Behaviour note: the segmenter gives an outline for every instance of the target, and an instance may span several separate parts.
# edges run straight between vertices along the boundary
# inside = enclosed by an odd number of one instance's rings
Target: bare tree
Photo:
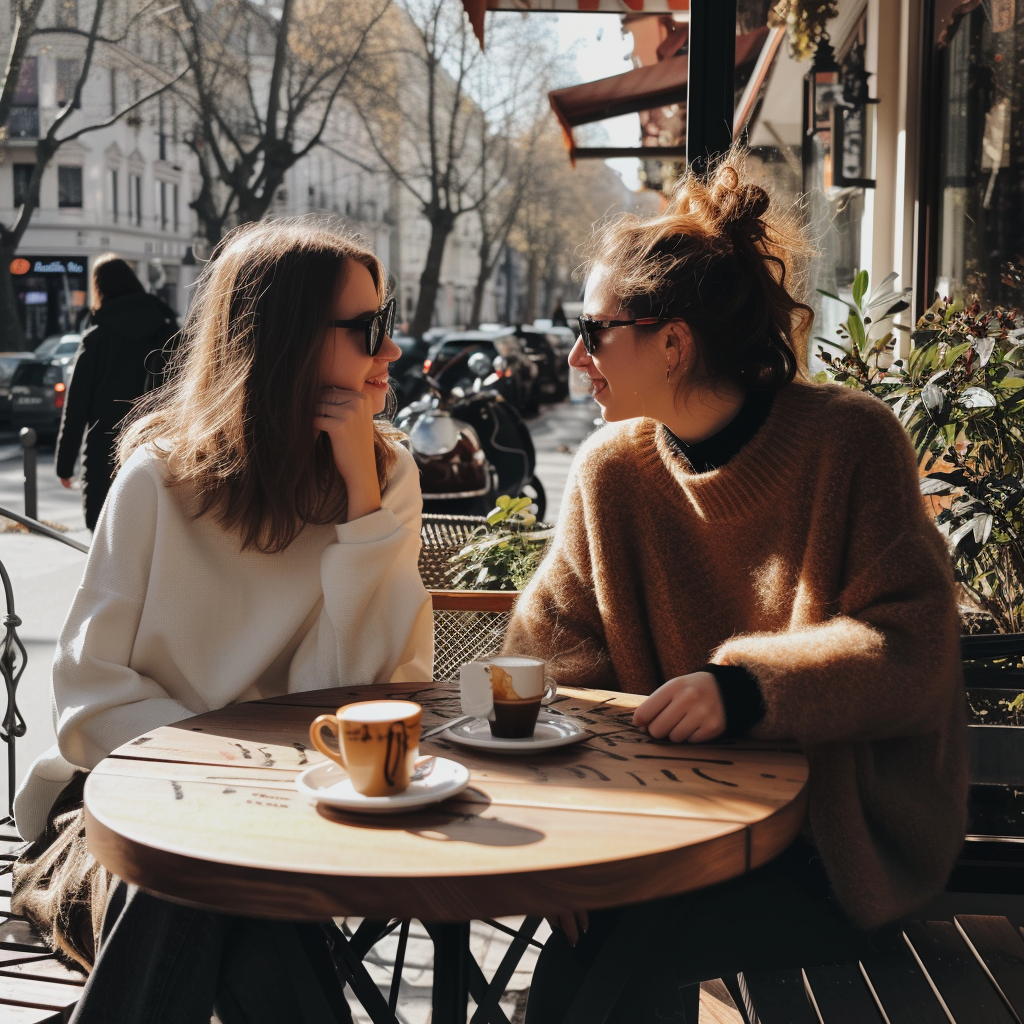
[[[506,16],[489,26],[488,61],[481,67],[473,90],[487,117],[480,119],[480,174],[476,185],[479,266],[474,288],[470,324],[480,323],[486,286],[493,274],[528,191],[535,169],[533,163],[537,143],[543,132],[556,126],[546,97],[560,64],[549,23],[535,17],[516,19]]]
[[[374,33],[391,0],[283,0],[279,8],[242,0],[215,0],[210,4],[179,0],[184,19],[179,26],[179,40],[188,54],[193,73],[180,91],[195,113],[195,127],[188,142],[198,158],[202,188],[193,203],[207,242],[216,244],[230,225],[262,218],[270,208],[289,170],[319,144],[355,68],[369,57]]]
[[[486,187],[481,187],[486,154],[487,116],[470,92],[475,73],[484,59],[461,8],[445,0],[403,0],[403,6],[396,11],[391,35],[397,40],[395,60],[378,64],[364,79],[356,108],[377,159],[416,200],[430,227],[430,237],[410,332],[418,337],[430,327],[436,302],[445,247],[459,216],[473,211],[500,186],[500,178],[492,178]],[[402,69],[401,77],[394,73],[395,66]]]
[[[6,131],[14,106],[19,81],[33,42],[50,35],[80,41],[80,62],[77,77],[49,125],[41,132],[34,148],[35,165],[13,220],[6,224],[0,222],[0,327],[9,348],[22,348],[26,341],[18,312],[10,268],[17,249],[40,203],[40,188],[45,171],[62,145],[91,132],[106,128],[170,88],[184,75],[186,68],[165,67],[161,63],[145,61],[140,53],[127,54],[125,44],[130,32],[141,23],[164,32],[156,2],[137,3],[122,16],[107,11],[106,0],[94,0],[87,29],[70,24],[40,24],[41,0],[12,0],[12,29],[4,77],[0,90],[1,151],[6,148]],[[99,56],[118,63],[129,60],[139,81],[145,80],[147,86],[135,98],[106,117],[94,118],[82,109],[83,92]]]
[[[533,170],[508,242],[525,259],[527,274],[526,297],[519,312],[521,320],[531,320],[550,311],[539,308],[542,289],[545,302],[551,303],[560,291],[563,295],[576,286],[571,277],[582,260],[582,249],[597,223],[609,215],[631,205],[631,196],[617,173],[602,162],[582,160],[575,168],[571,166],[560,135],[553,130],[547,132],[537,141],[532,162]]]

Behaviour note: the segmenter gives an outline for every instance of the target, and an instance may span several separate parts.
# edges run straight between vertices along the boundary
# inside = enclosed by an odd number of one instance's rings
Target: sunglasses
[[[339,328],[363,330],[367,354],[372,357],[379,352],[385,336],[390,336],[393,330],[396,310],[396,300],[393,296],[385,302],[379,309],[368,318],[349,320],[334,320],[329,322],[329,326]]]
[[[577,318],[581,336],[587,355],[593,355],[596,351],[598,342],[597,331],[615,328],[639,325],[648,325],[667,321],[677,318],[657,317],[651,317],[623,320],[598,320],[585,315]]]

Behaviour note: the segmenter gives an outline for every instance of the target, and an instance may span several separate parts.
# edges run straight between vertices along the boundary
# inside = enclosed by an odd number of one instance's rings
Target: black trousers
[[[323,930],[317,925],[239,918],[186,907],[160,899],[120,882],[108,905],[102,945],[80,1001],[71,1018],[72,1024],[209,1024],[214,1009],[224,1024],[351,1024],[351,1017]]]
[[[740,878],[689,894],[627,907],[590,913],[590,927],[574,949],[559,930],[546,943],[534,972],[525,1024],[638,1024],[686,1021],[681,988],[740,971],[822,965],[854,961],[875,950],[881,950],[898,938],[898,926],[868,934],[853,924],[836,902],[816,850],[800,839],[774,861]]]

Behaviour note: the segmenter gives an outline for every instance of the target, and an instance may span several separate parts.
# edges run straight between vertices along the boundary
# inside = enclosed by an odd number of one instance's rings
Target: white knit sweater
[[[417,466],[403,448],[382,497],[382,509],[345,525],[307,526],[285,551],[271,554],[240,550],[237,535],[223,530],[210,515],[194,521],[182,507],[178,490],[164,485],[163,461],[140,448],[117,475],[100,517],[82,581],[59,639],[53,669],[53,710],[58,743],[33,763],[15,800],[16,823],[25,840],[41,834],[49,809],[78,766],[90,770],[112,750],[144,732],[233,703],[318,688],[432,678],[432,609],[417,569],[422,505]]]

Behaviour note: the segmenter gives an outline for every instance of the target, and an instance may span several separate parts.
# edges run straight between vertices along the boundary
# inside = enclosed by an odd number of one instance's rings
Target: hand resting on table
[[[682,742],[700,743],[712,741],[724,731],[726,724],[724,708],[715,676],[709,672],[701,671],[670,679],[646,699],[634,712],[633,724],[646,731],[654,738]]]

